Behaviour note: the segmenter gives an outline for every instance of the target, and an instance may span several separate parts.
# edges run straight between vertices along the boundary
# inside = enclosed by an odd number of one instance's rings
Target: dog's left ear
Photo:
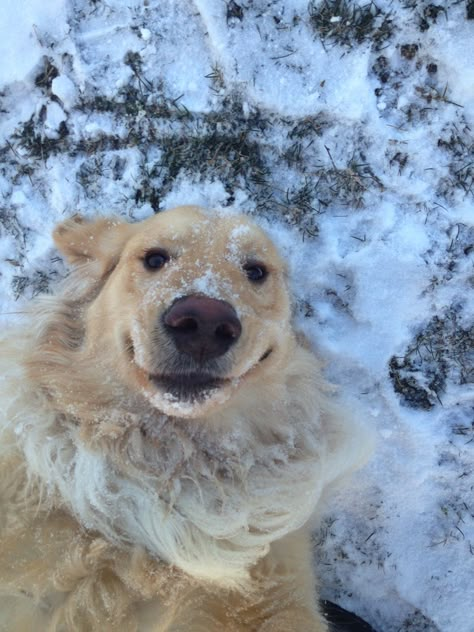
[[[122,250],[125,244],[134,232],[134,226],[116,218],[100,219],[88,221],[79,215],[75,216],[56,226],[53,235],[54,242],[59,251],[64,255],[71,265],[93,264],[99,274],[103,275],[111,271],[118,261]]]

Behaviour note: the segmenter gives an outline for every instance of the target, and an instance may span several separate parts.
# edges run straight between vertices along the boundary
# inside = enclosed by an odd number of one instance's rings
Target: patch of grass
[[[300,231],[305,239],[307,237],[311,238],[317,236],[319,232],[319,228],[316,221],[316,217],[320,212],[320,204],[317,195],[317,189],[313,181],[306,179],[302,185],[298,187],[294,187],[286,191],[284,197],[275,196],[272,203],[279,208],[281,218],[285,220],[289,225],[296,226]]]
[[[310,22],[315,31],[317,31],[323,41],[328,40],[344,46],[351,47],[356,43],[370,42],[373,50],[380,50],[391,37],[394,27],[393,21],[390,13],[386,14],[373,2],[369,2],[365,5],[361,6],[350,0],[325,0],[321,3],[310,1],[309,8]]]
[[[431,621],[429,621],[423,613],[419,609],[415,608],[411,614],[403,622],[401,628],[399,628],[398,632],[440,632],[439,628]]]
[[[207,179],[222,181],[231,196],[235,186],[260,190],[265,187],[268,173],[259,137],[266,124],[258,109],[246,112],[237,96],[233,95],[223,102],[222,107],[211,113],[192,117],[182,116],[180,112],[169,110],[167,114],[173,122],[180,124],[180,128],[175,128],[172,134],[162,132],[163,126],[158,123],[154,135],[154,146],[162,153],[158,160],[148,161],[139,195],[147,197],[154,189],[162,198],[172,187],[174,182],[180,175],[185,174],[198,180]]]
[[[466,6],[466,15],[467,19],[472,20],[474,20],[474,0],[468,0]]]
[[[256,138],[266,123],[257,109],[244,113],[242,105],[235,96],[225,102],[221,108],[204,115],[192,115],[173,101],[160,99],[152,103],[145,100],[135,90],[132,108],[121,102],[100,99],[95,103],[101,112],[109,112],[128,129],[128,134],[119,138],[107,135],[92,141],[82,140],[76,144],[74,150],[92,155],[82,163],[78,176],[79,183],[93,195],[98,175],[107,168],[101,152],[137,146],[142,154],[142,164],[134,196],[135,204],[149,203],[156,213],[160,208],[161,200],[172,188],[177,178],[184,175],[197,181],[204,179],[219,180],[224,184],[231,202],[235,186],[261,192],[266,186],[267,171],[261,147]],[[84,108],[90,112],[90,103]]]
[[[321,113],[315,116],[307,116],[301,119],[295,124],[293,120],[286,121],[288,125],[291,125],[292,127],[288,134],[289,139],[295,139],[302,140],[310,138],[315,135],[321,137],[325,130],[329,129],[333,124],[326,114]]]
[[[162,153],[160,165],[164,173],[163,183],[165,187],[182,172],[199,173],[201,177],[218,178],[230,185],[235,184],[240,177],[246,180],[259,181],[267,173],[261,156],[259,144],[250,138],[247,131],[243,130],[236,135],[227,133],[212,132],[201,135],[190,135],[186,137],[173,136],[162,138],[159,143]]]
[[[158,85],[155,90],[143,77],[144,69],[140,53],[128,53],[123,61],[133,72],[130,82],[112,98],[90,93],[79,102],[76,109],[94,120],[94,114],[100,120],[105,120],[104,129],[89,137],[76,128],[53,139],[45,135],[42,116],[31,117],[14,135],[11,147],[1,148],[10,163],[19,174],[24,162],[31,166],[33,173],[45,167],[37,163],[57,154],[76,158],[76,181],[89,199],[100,198],[105,180],[116,179],[116,158],[122,150],[137,148],[143,159],[137,180],[129,183],[125,197],[131,212],[133,204],[141,206],[147,202],[156,213],[160,210],[162,200],[173,187],[178,178],[186,177],[191,181],[220,181],[227,194],[226,203],[231,204],[239,190],[248,195],[253,210],[267,217],[277,217],[298,228],[305,239],[318,235],[318,215],[333,205],[359,207],[363,206],[365,193],[375,186],[381,190],[381,184],[358,149],[349,160],[337,165],[330,157],[330,153],[320,149],[320,138],[333,124],[327,114],[308,116],[298,120],[262,112],[258,107],[245,105],[238,93],[224,94],[223,77],[218,67],[213,68],[208,78],[215,84],[220,104],[210,113],[190,113],[181,103],[181,98],[169,99]],[[273,139],[281,131],[281,144],[276,150]],[[353,145],[349,144],[348,152],[350,156]],[[353,144],[361,145],[358,138]]]
[[[156,213],[161,209],[162,190],[159,184],[160,169],[158,164],[154,166],[149,164],[144,156],[140,169],[139,187],[135,189],[134,201],[138,205],[145,203],[149,203],[153,211]]]
[[[128,132],[125,136],[104,132],[93,138],[71,138],[67,125],[63,121],[59,128],[57,137],[52,138],[44,134],[44,122],[46,115],[46,106],[41,107],[40,111],[19,127],[12,136],[12,142],[2,153],[9,149],[14,152],[20,147],[29,159],[45,161],[51,156],[63,153],[74,156],[84,154],[88,156],[154,142],[157,136],[156,128],[163,119],[173,122],[191,121],[193,117],[186,109],[179,105],[179,99],[171,100],[160,96],[152,101],[137,87],[129,85],[122,89],[115,100],[100,95],[80,101],[77,109],[92,115],[94,112],[112,114],[118,123],[123,123]],[[19,154],[14,157],[21,163]]]
[[[119,117],[125,117],[132,125],[134,122],[133,117],[156,119],[163,118],[176,119],[193,118],[190,112],[179,105],[179,99],[173,99],[166,98],[158,91],[154,93],[152,98],[137,87],[132,85],[127,85],[117,93],[117,97],[113,99],[100,95],[83,99],[79,102],[78,109],[87,113],[94,112],[104,112],[113,114]]]
[[[458,496],[454,495],[440,505],[440,509],[441,519],[439,523],[439,531],[433,538],[432,547],[440,546],[444,546],[451,541],[459,542],[459,541],[467,539],[462,527],[466,524],[473,521],[474,515],[464,500]],[[471,545],[471,554],[474,555],[474,550]]]
[[[23,226],[19,221],[16,213],[14,209],[0,208],[0,234],[5,233],[12,235],[16,241],[20,243],[23,248],[25,246],[28,229]]]
[[[437,146],[443,150],[450,157],[449,168],[449,176],[440,182],[439,191],[444,197],[449,197],[449,192],[454,188],[462,189],[466,195],[474,196],[474,137],[470,128],[467,124],[462,122],[461,124],[452,123],[443,130],[442,134],[438,140]]]
[[[225,83],[224,74],[222,69],[216,62],[212,67],[211,72],[204,77],[208,79],[212,82],[212,88],[214,92],[219,93],[223,91],[225,87]]]
[[[32,298],[40,294],[49,293],[52,284],[58,276],[56,271],[47,272],[39,270],[35,270],[30,276],[20,275],[13,276],[11,286],[15,300],[26,294],[27,298]]]
[[[30,158],[46,161],[49,156],[65,150],[67,146],[67,137],[69,132],[67,127],[63,121],[59,128],[57,137],[53,138],[45,136],[40,130],[42,126],[41,121],[45,116],[44,107],[40,112],[38,121],[34,115],[26,122],[21,125],[12,136],[15,145],[18,145],[27,152]]]
[[[398,171],[399,175],[401,174],[408,163],[409,157],[407,153],[401,151],[397,151],[390,157],[389,162],[390,166],[398,165]]]
[[[235,20],[242,21],[244,17],[244,10],[242,6],[233,0],[227,2],[226,16],[227,24]]]
[[[421,14],[419,17],[419,27],[422,32],[428,30],[432,24],[437,22],[437,20],[440,15],[447,19],[447,14],[446,7],[432,3],[430,3],[423,7]]]
[[[457,107],[462,108],[463,106],[451,100],[448,95],[448,87],[446,84],[442,90],[438,90],[437,88],[428,86],[415,86],[416,91],[429,105],[436,101],[453,105]]]
[[[59,75],[59,71],[54,64],[52,59],[45,56],[43,59],[43,66],[39,72],[36,76],[34,82],[37,87],[41,89],[47,94],[51,94],[51,89],[53,80]]]
[[[372,189],[383,190],[383,184],[367,161],[363,149],[364,139],[362,134],[354,141],[358,149],[349,146],[352,155],[341,164],[333,159],[331,148],[325,145],[321,155],[321,143],[319,139],[325,129],[332,125],[322,116],[304,118],[291,128],[288,134],[289,141],[281,154],[281,158],[289,168],[301,171],[305,174],[305,183],[297,190],[293,189],[285,196],[294,198],[295,205],[304,210],[319,214],[334,206],[345,206],[360,209],[364,204],[365,194]],[[280,200],[283,206],[288,206],[287,200]],[[297,214],[294,223],[298,223],[301,217]]]
[[[438,65],[434,59],[426,54],[423,48],[416,43],[408,41],[400,44],[398,48],[398,55],[387,56],[382,54],[376,57],[371,69],[379,83],[374,92],[381,107],[380,114],[384,117],[392,117],[396,123],[396,127],[402,128],[406,123],[413,124],[436,118],[437,114],[442,108],[448,110],[450,105],[461,111],[464,105],[455,101],[452,97],[449,84],[441,83],[438,74]],[[405,104],[399,106],[399,98],[402,94]],[[406,92],[407,85],[413,86],[414,91]]]
[[[143,72],[143,61],[139,52],[133,51],[128,51],[124,58],[124,64],[130,67],[136,80],[138,89],[143,92],[152,92],[154,88],[153,83],[146,78]]]
[[[456,384],[474,383],[474,324],[466,325],[462,323],[462,307],[453,305],[440,316],[434,316],[415,337],[402,357],[393,356],[389,363],[389,373],[394,389],[401,397],[403,403],[414,408],[429,410],[437,403],[441,403],[443,394],[448,380]]]
[[[446,265],[447,272],[451,273],[456,270],[459,261],[467,257],[472,257],[474,254],[474,227],[459,223],[454,226],[450,232],[451,236],[451,240],[447,250],[448,257]],[[449,281],[451,277],[447,277],[446,281]]]
[[[295,307],[295,311],[300,314],[305,318],[311,318],[314,316],[315,312],[314,308],[310,301],[306,299],[299,299],[296,303]]]
[[[314,548],[323,566],[330,566],[334,565],[352,567],[357,566],[350,549],[354,548],[359,554],[359,564],[383,568],[392,555],[381,543],[385,529],[383,524],[384,504],[382,499],[376,499],[366,506],[366,522],[358,524],[358,539],[353,541],[342,539],[338,535],[339,525],[337,517],[333,515],[328,515],[322,520],[318,530],[313,535]]]
[[[88,196],[94,198],[100,186],[100,179],[103,174],[104,168],[104,158],[103,154],[97,153],[85,159],[81,164],[76,174],[76,180],[82,187]]]
[[[360,150],[356,151],[345,165],[336,164],[332,157],[330,149],[325,145],[331,166],[324,165],[315,170],[317,181],[317,189],[324,194],[320,201],[325,205],[335,202],[344,206],[348,206],[360,209],[363,205],[364,196],[368,189],[374,186],[383,191],[383,184],[366,161],[365,156]]]
[[[325,114],[312,117],[305,117],[298,121],[282,121],[283,128],[290,126],[287,136],[287,141],[283,143],[279,155],[282,168],[286,167],[301,181],[304,174],[304,180],[298,185],[289,187],[284,193],[276,187],[276,202],[285,217],[290,217],[290,223],[296,225],[302,223],[307,225],[304,231],[309,235],[317,232],[317,215],[336,207],[360,208],[364,205],[366,193],[373,189],[383,190],[383,184],[367,161],[364,151],[366,140],[361,130],[356,130],[347,143],[347,151],[343,151],[344,159],[334,159],[332,147],[321,144],[321,138],[326,130],[331,129],[332,123]],[[340,141],[336,151],[341,155]],[[306,223],[312,215],[311,226]]]
[[[447,21],[450,16],[450,8],[460,4],[466,3],[466,18],[469,19],[474,19],[474,15],[470,18],[470,5],[474,6],[471,0],[446,0],[435,2],[428,0],[403,0],[402,5],[405,9],[410,9],[414,11],[413,21],[422,33],[430,29],[432,25],[437,23],[441,20]]]
[[[290,166],[294,164],[300,164],[303,160],[303,145],[301,141],[296,141],[289,146],[283,153],[283,157],[288,164]]]

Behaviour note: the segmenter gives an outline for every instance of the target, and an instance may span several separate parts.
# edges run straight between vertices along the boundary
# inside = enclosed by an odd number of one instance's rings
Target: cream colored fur
[[[327,628],[317,609],[307,525],[326,489],[365,460],[368,442],[363,430],[335,410],[315,356],[292,333],[285,267],[268,238],[243,217],[222,217],[185,206],[133,226],[108,219],[86,224],[77,218],[59,226],[55,233],[56,244],[76,269],[54,296],[36,300],[23,324],[2,342],[0,364],[0,630],[106,630],[267,631],[323,632]],[[178,297],[195,291],[233,303],[243,327],[243,335],[222,367],[227,381],[200,401],[181,402],[157,389],[146,376],[162,370],[174,355],[157,323],[165,308]],[[167,268],[152,273],[143,269],[143,252],[158,245],[173,253]],[[246,257],[265,261],[270,275],[262,286],[253,288],[241,270]]]

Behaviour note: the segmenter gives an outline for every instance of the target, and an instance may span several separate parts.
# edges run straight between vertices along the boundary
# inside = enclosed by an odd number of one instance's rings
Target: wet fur
[[[316,357],[292,333],[285,267],[269,240],[246,219],[211,216],[213,240],[201,238],[210,234],[207,214],[193,207],[184,207],[134,225],[106,219],[86,224],[78,217],[56,228],[55,243],[75,269],[55,295],[35,300],[23,325],[9,333],[0,350],[0,428],[0,630],[11,632],[42,630],[238,631],[323,632],[327,629],[317,607],[307,524],[322,496],[337,480],[362,463],[367,451],[367,436],[334,409]],[[231,354],[205,368],[230,383],[229,390],[182,406],[166,395],[155,395],[153,382],[145,376],[170,365],[184,372],[197,369],[180,363],[158,325],[160,312],[182,291],[183,281],[198,289],[196,261],[216,271],[208,292],[235,304],[246,333]],[[144,274],[136,256],[171,230],[181,268],[152,279]],[[249,288],[239,256],[265,255],[273,276],[264,289]]]

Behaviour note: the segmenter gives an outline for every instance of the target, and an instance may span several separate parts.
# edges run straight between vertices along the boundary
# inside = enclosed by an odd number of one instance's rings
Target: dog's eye
[[[150,270],[154,270],[162,268],[169,260],[170,258],[169,254],[163,249],[155,249],[146,253],[143,260],[145,268]]]
[[[268,274],[268,270],[264,264],[257,262],[247,262],[243,267],[248,279],[253,282],[260,283],[264,281]]]

